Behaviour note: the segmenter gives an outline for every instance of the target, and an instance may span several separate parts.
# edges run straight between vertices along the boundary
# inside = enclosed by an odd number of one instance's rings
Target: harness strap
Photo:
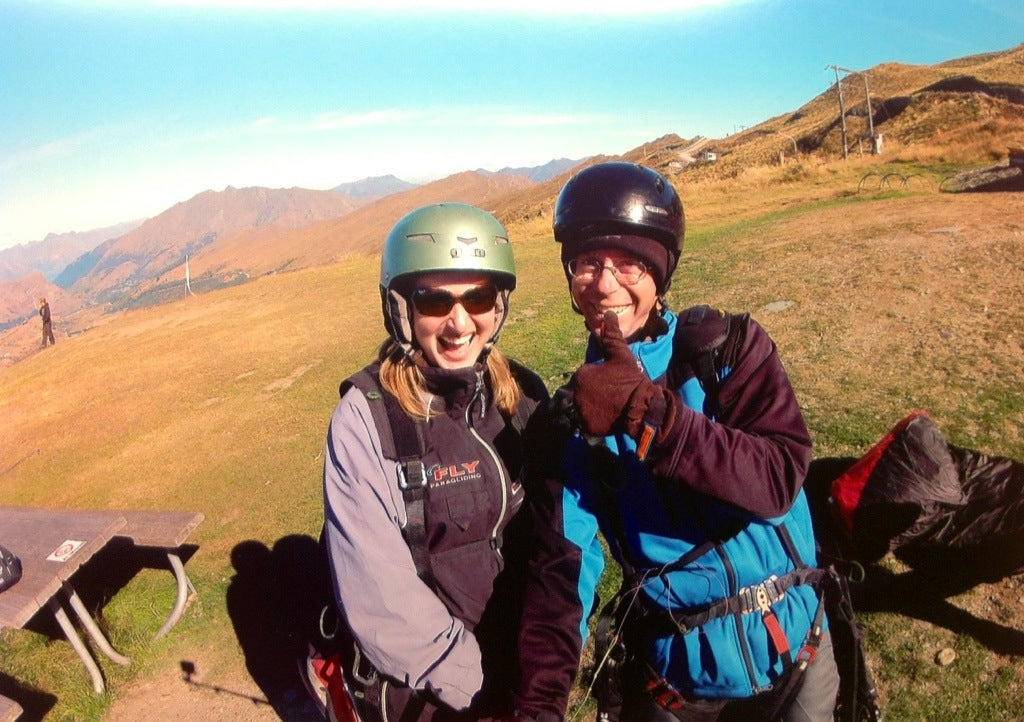
[[[773,575],[759,583],[742,588],[734,595],[723,599],[697,611],[672,610],[656,604],[645,595],[641,596],[647,613],[646,622],[660,626],[667,633],[686,633],[691,630],[705,625],[715,619],[734,614],[743,614],[770,611],[770,606],[781,599],[791,587],[805,584],[817,587],[827,573],[823,569],[803,567],[781,576]]]
[[[425,508],[427,477],[422,458],[427,449],[426,436],[426,425],[423,421],[411,418],[400,406],[396,398],[389,394],[382,394],[389,421],[399,467],[399,486],[405,503],[407,522],[402,531],[412,555],[418,576],[433,589],[435,582],[427,542]]]
[[[428,448],[426,424],[421,420],[412,418],[403,410],[395,397],[382,389],[375,374],[363,368],[342,385],[342,394],[347,389],[347,384],[354,385],[364,393],[380,438],[384,456],[396,460],[398,465],[399,487],[402,494],[406,510],[407,522],[402,532],[413,558],[418,576],[433,590],[435,583],[426,536],[425,501],[427,481],[422,459]]]
[[[777,719],[790,705],[798,693],[803,682],[803,678],[809,665],[814,662],[823,634],[823,621],[825,613],[825,596],[826,592],[822,592],[811,626],[797,655],[796,663],[787,669],[785,679],[778,694],[774,708],[767,719]]]
[[[704,304],[687,309],[679,313],[673,344],[673,359],[685,359],[706,395],[702,413],[712,419],[720,413],[719,390],[722,380],[719,364],[725,343],[733,329],[734,320],[742,325],[746,319],[747,313],[735,318],[732,314],[719,312]],[[681,370],[671,365],[666,379],[668,388],[676,388],[686,379],[680,376]]]
[[[804,567],[808,566],[803,560],[795,543],[788,529],[785,524],[779,524],[775,526],[776,532],[795,566],[800,567]]]
[[[764,709],[758,711],[756,719],[775,720],[780,719],[782,714],[790,705],[801,687],[806,670],[814,660],[823,634],[822,623],[824,616],[824,597],[819,602],[812,624],[802,644],[795,663],[786,670],[773,688],[763,693],[766,704]],[[646,680],[645,688],[655,703],[679,720],[693,720],[692,714],[687,711],[693,703],[689,702],[670,682],[660,675],[647,663],[643,663],[641,668]]]

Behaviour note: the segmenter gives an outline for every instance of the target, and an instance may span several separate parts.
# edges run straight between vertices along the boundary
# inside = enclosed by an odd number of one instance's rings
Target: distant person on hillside
[[[562,475],[547,482],[548,494],[530,494],[538,549],[529,569],[521,631],[522,685],[515,702],[520,713],[542,721],[564,717],[604,562],[599,531],[623,570],[623,587],[598,621],[595,643],[599,720],[832,720],[840,683],[823,609],[811,521],[802,485],[811,456],[811,439],[772,338],[748,314],[732,315],[702,305],[674,314],[664,301],[685,238],[683,205],[672,185],[657,172],[639,165],[613,162],[594,165],[575,174],[563,187],[554,208],[554,237],[559,242],[572,305],[590,332],[585,363],[555,396],[569,427],[578,429],[562,455]]]
[[[54,345],[55,341],[52,329],[52,324],[50,308],[48,303],[44,297],[39,297],[39,313],[42,320],[42,347],[46,348],[48,343]]]
[[[505,228],[491,215],[468,204],[444,203],[415,209],[396,224],[384,242],[379,283],[387,336],[375,361],[342,383],[340,400],[329,424],[324,474],[325,517],[324,536],[341,624],[331,644],[341,659],[347,693],[326,654],[310,659],[313,692],[326,688],[336,716],[345,716],[344,705],[352,702],[363,720],[478,720],[512,716],[511,693],[517,661],[515,640],[521,589],[523,479],[527,462],[527,420],[548,401],[546,387],[535,374],[504,356],[495,346],[516,284],[514,257]]]

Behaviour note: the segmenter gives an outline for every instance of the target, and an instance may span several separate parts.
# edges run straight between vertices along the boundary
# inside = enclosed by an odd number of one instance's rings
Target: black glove
[[[557,433],[562,437],[570,436],[580,428],[579,414],[574,399],[574,390],[570,384],[558,388],[551,396],[546,408],[547,412],[548,430]]]
[[[651,442],[663,439],[675,418],[675,393],[653,383],[643,371],[637,359],[632,355],[619,327],[617,314],[610,311],[605,314],[599,339],[603,348],[605,358],[603,362],[586,364],[573,375],[570,386],[574,391],[574,402],[583,430],[587,433],[600,436],[624,432],[645,445],[637,453],[644,458]]]

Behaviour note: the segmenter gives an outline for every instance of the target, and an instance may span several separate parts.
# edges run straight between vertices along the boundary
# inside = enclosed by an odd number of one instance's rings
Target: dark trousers
[[[42,345],[45,349],[49,341],[49,344],[54,345],[55,341],[52,329],[52,322],[44,322],[42,326]]]

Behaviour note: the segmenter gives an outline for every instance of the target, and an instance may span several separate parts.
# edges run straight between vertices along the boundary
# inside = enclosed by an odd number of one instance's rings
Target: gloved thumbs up
[[[610,311],[605,314],[599,338],[605,357],[603,361],[586,364],[576,371],[570,382],[580,423],[585,433],[601,436],[625,432],[638,441],[637,453],[641,459],[645,458],[652,445],[665,439],[676,417],[676,397],[674,392],[652,383],[630,350],[623,336],[615,313]]]
[[[638,372],[643,373],[639,363],[630,350],[621,330],[617,314],[612,311],[607,311],[603,317],[601,331],[598,337],[606,360],[614,360],[630,361],[632,365]]]
[[[620,420],[631,396],[639,385],[648,380],[630,351],[619,327],[617,314],[611,311],[605,314],[599,339],[606,357],[603,361],[583,365],[573,376],[570,385],[574,390],[574,400],[582,427],[589,434],[603,436],[623,429],[615,423]]]

